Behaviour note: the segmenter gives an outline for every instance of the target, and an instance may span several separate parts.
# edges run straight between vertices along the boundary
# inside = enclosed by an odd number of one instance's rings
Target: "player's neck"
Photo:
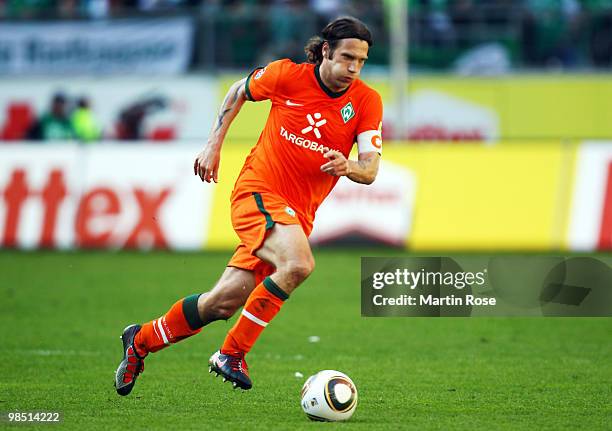
[[[331,71],[320,65],[315,66],[315,74],[318,79],[319,83],[323,88],[324,91],[329,94],[333,97],[336,97],[346,92],[351,84],[341,87],[337,87],[331,79]]]

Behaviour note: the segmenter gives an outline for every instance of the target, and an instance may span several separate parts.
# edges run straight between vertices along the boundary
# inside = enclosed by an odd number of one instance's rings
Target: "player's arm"
[[[379,130],[367,130],[357,135],[357,143],[359,156],[357,161],[347,159],[341,152],[334,150],[329,151],[324,156],[330,161],[321,166],[322,171],[334,176],[346,176],[351,180],[358,183],[367,184],[372,184],[377,176],[382,149],[382,140],[379,126]]]
[[[357,161],[347,159],[340,151],[332,150],[323,155],[330,161],[321,166],[322,171],[333,176],[346,176],[351,180],[358,183],[367,184],[372,184],[377,176],[379,165],[380,157],[379,153],[374,151],[370,152],[360,153]]]
[[[376,178],[378,173],[380,158],[380,154],[377,152],[370,152],[366,153],[359,153],[357,161],[348,160],[349,166],[349,172],[346,176],[354,182],[365,184],[372,184]]]
[[[230,125],[247,99],[246,90],[246,85],[247,77],[236,82],[230,87],[220,108],[214,123],[206,145],[203,150],[199,153],[194,163],[194,174],[200,176],[201,180],[210,183],[210,181],[218,182],[218,173],[220,158],[220,154],[225,136]]]

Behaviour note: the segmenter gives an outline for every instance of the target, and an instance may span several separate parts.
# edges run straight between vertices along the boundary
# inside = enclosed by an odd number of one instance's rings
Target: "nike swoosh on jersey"
[[[287,101],[286,99],[286,105],[289,106],[305,106],[302,104],[295,103],[288,99]]]

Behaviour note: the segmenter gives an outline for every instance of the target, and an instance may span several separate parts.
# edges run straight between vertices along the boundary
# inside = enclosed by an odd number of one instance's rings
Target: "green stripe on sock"
[[[182,306],[182,310],[185,317],[187,321],[189,326],[192,330],[196,330],[203,327],[204,325],[200,317],[198,312],[197,305],[200,294],[195,294],[184,298]]]
[[[289,297],[287,293],[282,290],[270,277],[266,277],[263,282],[265,288],[271,293],[280,299],[284,301]]]
[[[265,216],[266,222],[266,230],[268,230],[272,228],[273,227],[275,222],[272,220],[271,216],[268,211],[264,208],[263,200],[260,194],[256,192],[253,192],[253,195],[256,201],[259,211]]]

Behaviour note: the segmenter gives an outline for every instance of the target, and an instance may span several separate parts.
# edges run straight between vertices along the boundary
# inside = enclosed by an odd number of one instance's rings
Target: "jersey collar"
[[[344,95],[350,88],[352,84],[350,85],[346,89],[339,92],[334,92],[325,85],[321,78],[319,69],[320,65],[316,65],[314,69],[315,76],[319,85],[321,88],[329,97],[334,98],[338,98]]]

